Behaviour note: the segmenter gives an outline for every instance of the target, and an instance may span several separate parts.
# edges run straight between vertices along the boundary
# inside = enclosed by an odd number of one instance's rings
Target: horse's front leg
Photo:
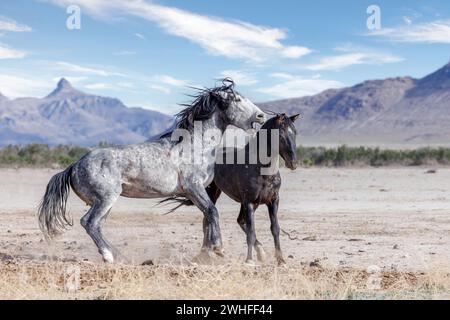
[[[203,186],[203,185],[194,184],[184,188],[186,192],[186,197],[190,199],[204,214],[203,227],[204,237],[202,251],[207,251],[211,250],[219,256],[223,256],[224,254],[223,250],[218,211],[210,197]]]
[[[266,260],[266,254],[261,242],[255,236],[255,244],[254,249],[255,249],[257,253],[257,257],[258,261],[263,262]],[[241,205],[241,207],[239,215],[237,219],[237,222],[245,234],[246,232],[246,228],[245,207],[244,205]]]
[[[280,234],[280,230],[277,213],[278,213],[279,199],[279,198],[275,199],[272,203],[267,205],[269,211],[269,215],[271,223],[271,231],[274,239],[275,249],[275,256],[279,265],[285,264],[285,261],[282,254],[279,236]]]
[[[256,236],[254,220],[254,213],[255,209],[253,205],[250,203],[247,203],[243,204],[244,211],[245,221],[247,240],[247,246],[248,246],[246,262],[248,264],[255,264],[253,260],[253,255],[252,250],[256,243]]]

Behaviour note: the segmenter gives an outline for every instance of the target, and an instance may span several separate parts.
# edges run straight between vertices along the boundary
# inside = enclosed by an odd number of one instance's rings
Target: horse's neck
[[[206,153],[216,149],[220,144],[226,127],[221,120],[218,114],[216,112],[211,118],[206,120],[202,122],[201,130],[194,130],[193,135],[193,139],[197,141],[201,141],[202,143],[203,152]]]
[[[267,156],[267,152],[270,152],[272,146],[271,145],[271,130],[267,128],[267,132],[266,141],[261,141],[263,138],[260,133],[262,131],[258,131],[256,135],[254,137],[250,138],[248,143],[246,144],[245,148],[246,158],[249,159],[250,153],[251,151],[256,152],[257,161],[257,165],[260,166],[267,166],[266,164],[262,164],[260,157],[260,152],[261,146],[262,146],[266,145],[266,149],[262,151],[266,153],[265,156]],[[270,155],[270,159],[271,161],[275,160],[278,156],[279,155],[275,153],[271,153]]]
[[[203,133],[208,130],[214,129],[218,130],[223,134],[227,126],[224,123],[221,119],[219,114],[216,111],[210,118],[204,121],[203,122]]]

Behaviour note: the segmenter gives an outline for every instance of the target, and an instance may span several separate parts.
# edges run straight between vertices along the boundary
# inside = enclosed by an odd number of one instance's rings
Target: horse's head
[[[200,89],[193,102],[189,104],[182,104],[187,107],[178,114],[178,128],[188,129],[192,129],[196,121],[203,121],[212,118],[215,113],[220,121],[217,125],[223,129],[229,125],[233,125],[244,130],[252,129],[254,123],[264,123],[265,119],[265,113],[261,110],[248,99],[237,93],[234,89],[234,82],[230,79],[224,79],[221,86],[209,89]]]
[[[284,114],[280,114],[270,119],[263,125],[262,129],[266,129],[270,130],[275,129],[279,130],[279,151],[280,155],[284,160],[286,165],[289,169],[294,170],[297,168],[297,149],[296,140],[297,132],[294,122],[299,118],[299,114],[289,117]]]
[[[266,119],[265,113],[247,98],[243,96],[239,93],[233,90],[231,86],[231,90],[219,91],[219,94],[222,100],[225,107],[222,111],[224,116],[224,120],[228,125],[232,125],[245,130],[252,129],[254,123],[263,124]]]

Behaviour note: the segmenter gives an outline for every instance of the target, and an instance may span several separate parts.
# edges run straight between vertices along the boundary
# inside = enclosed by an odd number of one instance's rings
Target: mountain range
[[[118,99],[87,94],[75,89],[66,79],[62,78],[58,83],[56,89],[44,98],[20,98],[11,100],[0,94],[0,146],[11,144],[45,143],[50,145],[69,144],[84,146],[92,146],[102,142],[118,144],[127,144],[141,142],[169,127],[174,122],[173,117],[158,112],[136,107],[128,108]]]
[[[416,79],[409,77],[401,77],[367,81],[348,88],[332,89],[313,96],[276,101],[260,104],[262,108],[279,112],[294,113],[302,113],[302,119],[298,124],[300,143],[313,144],[379,144],[383,145],[392,144],[450,144],[450,63],[435,72],[421,79]]]
[[[413,145],[450,144],[450,63],[435,72],[421,79],[402,77],[366,81],[351,87],[338,89],[330,89],[313,96],[281,100],[258,104],[262,109],[291,114],[300,113],[302,118],[297,125],[301,144],[331,144],[390,145]],[[93,146],[102,141],[117,144],[126,144],[142,142],[165,130],[173,124],[173,117],[162,113],[137,107],[129,108],[118,99],[87,94],[76,89],[64,78],[58,82],[56,89],[44,98],[19,98],[11,100],[0,94],[0,147],[10,144],[46,143],[51,145],[66,144]]]

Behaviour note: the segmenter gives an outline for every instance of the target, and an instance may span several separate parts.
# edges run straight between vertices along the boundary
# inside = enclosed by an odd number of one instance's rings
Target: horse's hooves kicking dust
[[[209,250],[202,250],[199,254],[192,258],[191,262],[195,264],[204,265],[214,265],[221,264],[223,259],[220,259],[218,255],[213,255],[211,251]]]
[[[261,245],[257,245],[256,244],[255,249],[257,253],[257,260],[260,262],[265,262],[267,258],[267,256],[262,246]]]
[[[247,260],[246,260],[244,264],[245,266],[252,267],[256,267],[257,265],[255,261],[253,260],[249,260],[251,259]]]

